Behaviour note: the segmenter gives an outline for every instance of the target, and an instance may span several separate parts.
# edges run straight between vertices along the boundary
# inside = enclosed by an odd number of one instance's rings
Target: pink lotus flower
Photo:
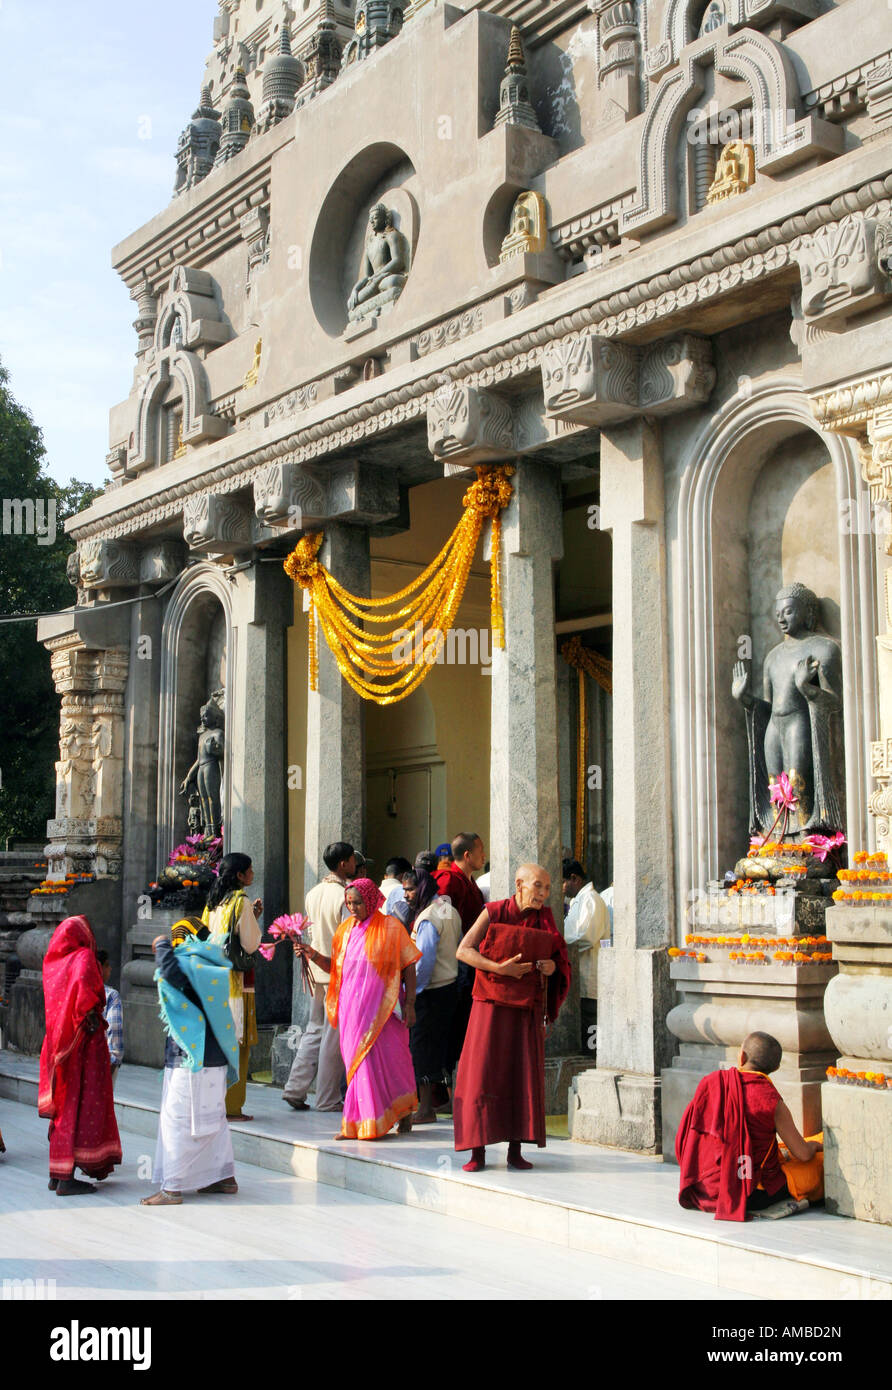
[[[299,913],[282,915],[274,920],[269,929],[270,935],[275,939],[260,946],[260,952],[267,961],[271,960],[278,945],[286,941],[292,942],[302,940],[305,928],[311,925],[308,918]]]
[[[838,848],[846,843],[846,838],[840,830],[830,837],[814,834],[808,837],[804,842],[809,848],[814,856],[823,863],[826,859],[831,850]]]
[[[798,797],[796,796],[786,772],[782,772],[771,786],[770,791],[770,800],[782,810],[789,810],[798,804]]]

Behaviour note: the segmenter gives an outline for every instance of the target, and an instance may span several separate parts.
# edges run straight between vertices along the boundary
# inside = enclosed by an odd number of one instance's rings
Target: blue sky
[[[9,372],[12,392],[44,432],[48,472],[63,482],[72,476],[99,485],[107,481],[108,407],[129,395],[134,365],[136,307],[110,264],[111,247],[167,205],[174,182],[176,140],[198,102],[205,59],[212,47],[215,0],[153,0],[145,5],[119,0],[0,0],[0,51],[3,73],[0,94],[0,359]]]

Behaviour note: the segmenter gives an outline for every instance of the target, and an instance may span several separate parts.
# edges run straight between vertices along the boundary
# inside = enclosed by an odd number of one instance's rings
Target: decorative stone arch
[[[170,348],[175,319],[180,318],[184,325],[181,346],[192,349],[204,347],[210,350],[229,340],[232,334],[229,324],[223,321],[213,279],[207,272],[195,270],[182,264],[174,267],[168,287],[168,300],[158,317],[155,334],[156,352]]]
[[[158,464],[156,444],[156,422],[161,403],[172,382],[177,382],[182,392],[183,412],[182,439],[185,444],[222,437],[228,430],[227,422],[210,412],[207,375],[200,360],[193,352],[174,351],[156,361],[145,378],[138,397],[134,450],[128,462],[130,471],[140,471]]]
[[[669,43],[668,62],[673,61],[676,55],[680,55],[687,46],[698,38],[699,34],[694,28],[693,19],[694,13],[704,9],[704,0],[669,0],[662,19],[660,34],[661,45]],[[722,0],[725,10],[727,26],[734,29],[745,23],[744,5],[742,0]]]
[[[677,567],[673,576],[674,612],[672,638],[674,755],[673,788],[676,824],[678,922],[684,924],[687,890],[704,888],[719,870],[719,835],[718,799],[722,781],[715,713],[722,681],[732,673],[718,670],[715,601],[718,574],[728,563],[727,548],[719,556],[714,549],[717,494],[725,467],[740,472],[740,445],[747,439],[778,442],[804,428],[819,435],[835,471],[837,502],[866,497],[855,442],[843,436],[825,433],[817,427],[802,385],[793,378],[776,378],[754,386],[748,399],[734,398],[713,415],[689,447],[678,495]],[[874,641],[877,601],[874,536],[845,531],[837,517],[841,639],[843,661],[847,820],[850,851],[867,846],[870,830],[867,807],[871,784],[870,746],[877,720],[877,685]]]
[[[743,82],[749,90],[754,118],[754,146],[757,170],[773,174],[816,154],[830,155],[842,150],[843,132],[814,115],[800,118],[801,100],[798,83],[789,57],[781,44],[749,27],[731,35],[725,27],[692,43],[681,56],[680,65],[664,74],[644,117],[639,157],[638,199],[621,217],[621,233],[634,235],[654,230],[676,220],[678,213],[674,168],[678,142],[685,118],[705,89],[704,71],[711,64],[718,74]]]
[[[699,29],[703,14],[710,4],[708,0],[668,0],[661,22],[659,41],[645,54],[645,72],[653,80],[679,59],[685,48],[699,37]],[[770,23],[782,13],[786,16],[794,15],[806,22],[819,14],[817,0],[720,0],[725,12],[725,27],[729,30],[735,30],[746,24],[761,26]]]
[[[227,749],[222,790],[224,826],[224,848],[228,849],[232,801],[231,780],[232,776],[231,731],[237,727],[236,637],[232,609],[232,589],[216,564],[200,561],[185,571],[172,594],[165,613],[161,637],[160,696],[158,755],[157,861],[159,868],[165,864],[177,831],[177,788],[194,755],[184,762],[187,740],[192,738],[192,725],[183,730],[191,693],[183,688],[189,676],[187,648],[191,646],[193,633],[204,630],[208,615],[213,615],[215,603],[219,604],[224,616],[226,639],[226,711]]]

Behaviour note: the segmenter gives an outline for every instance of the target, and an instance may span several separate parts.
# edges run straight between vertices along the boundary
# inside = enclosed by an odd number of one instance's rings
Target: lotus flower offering
[[[267,961],[271,961],[278,946],[285,942],[294,943],[306,943],[308,939],[308,930],[312,924],[304,914],[296,913],[282,915],[274,920],[269,929],[269,934],[274,940],[262,943],[259,949],[261,954]],[[300,960],[301,972],[301,986],[304,993],[312,994],[315,988],[315,981],[307,958],[302,955],[295,958]]]

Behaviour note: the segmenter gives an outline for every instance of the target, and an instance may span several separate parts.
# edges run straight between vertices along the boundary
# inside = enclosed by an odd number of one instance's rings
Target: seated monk
[[[675,1151],[681,1169],[679,1202],[682,1207],[714,1212],[716,1219],[743,1221],[752,1213],[790,1215],[823,1198],[823,1155],[821,1141],[802,1138],[790,1112],[768,1075],[778,1069],[783,1051],[777,1039],[763,1032],[751,1032],[745,1039],[740,1050],[738,1067],[707,1074],[700,1082],[678,1128]]]

